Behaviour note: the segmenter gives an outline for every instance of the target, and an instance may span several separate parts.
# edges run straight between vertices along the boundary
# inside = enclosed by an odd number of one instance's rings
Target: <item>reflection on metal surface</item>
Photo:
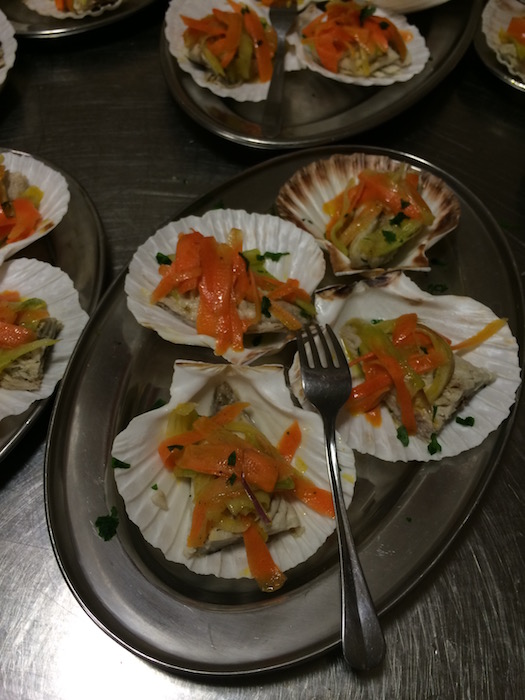
[[[292,665],[320,655],[337,645],[340,639],[339,594],[335,542],[330,539],[310,561],[289,573],[289,585],[275,597],[264,597],[249,580],[226,585],[220,579],[198,577],[179,565],[171,564],[145,544],[136,528],[127,521],[108,462],[113,438],[132,416],[151,407],[154,399],[167,395],[174,358],[194,350],[171,345],[137,324],[126,309],[122,274],[105,298],[90,323],[63,382],[53,416],[46,457],[46,495],[49,521],[54,547],[63,572],[74,594],[100,627],[138,655],[171,669],[212,676],[243,675]],[[406,595],[443,554],[477,503],[496,466],[510,427],[511,420],[479,447],[466,454],[430,465],[388,465],[359,455],[356,497],[350,512],[361,560],[374,601],[380,612],[388,611]],[[462,209],[461,223],[455,234],[437,244],[435,254],[442,262],[427,275],[415,279],[422,284],[445,284],[452,293],[470,295],[507,317],[520,342],[524,323],[520,280],[500,229],[484,206],[464,186],[428,164],[400,153],[388,152],[442,176],[459,196]],[[180,215],[201,214],[219,200],[226,206],[264,212],[270,210],[280,186],[299,168],[312,160],[331,155],[336,148],[323,148],[270,160],[206,195]],[[97,536],[92,522],[116,505],[120,516],[118,536],[106,543]],[[486,255],[472,260],[472,245],[485,248]],[[359,150],[382,152],[370,147]]]
[[[456,0],[414,15],[413,20],[424,36],[431,53],[431,59],[423,71],[409,81],[378,89],[342,84],[306,70],[286,74],[282,109],[284,114],[282,132],[274,138],[265,137],[261,128],[264,103],[238,103],[230,99],[221,99],[204,88],[198,87],[189,75],[180,69],[175,58],[171,55],[163,31],[161,37],[161,60],[166,80],[175,99],[191,118],[204,127],[222,137],[255,148],[294,148],[330,143],[360,133],[384,122],[408,108],[434,88],[455,66],[469,46],[480,14],[481,0]]]

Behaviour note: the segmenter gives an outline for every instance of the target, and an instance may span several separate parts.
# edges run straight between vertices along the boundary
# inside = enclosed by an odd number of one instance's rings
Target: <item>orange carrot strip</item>
[[[331,492],[323,489],[315,485],[307,478],[296,471],[293,476],[295,486],[293,491],[295,496],[313,510],[324,516],[333,517],[335,515],[332,496]]]
[[[466,348],[471,349],[475,347],[488,339],[506,325],[508,319],[502,318],[496,319],[490,322],[480,331],[471,337],[452,345],[452,350],[456,351],[466,349]]]
[[[301,443],[302,437],[301,429],[297,420],[295,420],[286,430],[282,436],[277,446],[278,450],[285,459],[291,462],[295,454]]]
[[[252,522],[243,534],[244,543],[249,567],[251,573],[261,589],[265,592],[272,592],[278,590],[284,585],[286,578],[274,561],[272,557],[265,541],[257,525]]]

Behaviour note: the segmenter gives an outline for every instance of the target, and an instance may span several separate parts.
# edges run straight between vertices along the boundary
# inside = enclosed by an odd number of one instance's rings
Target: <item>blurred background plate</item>
[[[156,1],[154,0],[125,0],[116,10],[109,10],[96,17],[85,17],[81,19],[66,18],[62,20],[51,17],[41,15],[27,8],[22,0],[2,0],[2,9],[12,24],[17,35],[21,37],[49,39],[76,35],[111,24],[131,15]]]
[[[15,257],[37,258],[61,269],[68,274],[78,292],[81,306],[89,314],[93,313],[103,288],[106,262],[106,255],[104,231],[97,212],[85,190],[72,178],[54,165],[38,158],[52,168],[61,172],[66,179],[71,197],[67,213],[54,230],[18,253]],[[0,422],[0,460],[4,458],[36,420],[48,403],[49,399],[34,403],[24,414],[6,418]],[[0,148],[0,153],[6,153],[7,149]]]
[[[264,103],[240,103],[230,99],[221,99],[206,89],[198,86],[189,75],[180,69],[176,60],[171,54],[163,30],[161,38],[161,58],[163,70],[169,87],[176,101],[189,116],[203,127],[222,137],[241,144],[258,148],[292,148],[314,146],[337,141],[375,127],[407,109],[429,92],[450,73],[464,54],[470,44],[480,16],[481,0],[455,0],[409,16],[409,21],[417,26],[426,42],[432,56],[423,71],[407,82],[379,88],[345,85],[307,70],[286,73],[283,103],[284,117],[282,134],[275,138],[267,138],[262,134],[261,125]]]

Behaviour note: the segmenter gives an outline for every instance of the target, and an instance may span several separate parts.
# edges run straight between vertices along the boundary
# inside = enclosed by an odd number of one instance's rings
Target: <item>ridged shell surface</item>
[[[513,74],[525,81],[525,61],[519,62],[514,48],[512,44],[506,44],[502,43],[499,34],[501,30],[506,30],[512,17],[525,17],[525,5],[517,0],[489,0],[483,11],[482,16],[481,28],[488,45],[495,53],[497,60],[503,65]]]
[[[372,273],[384,272],[382,269],[358,268],[353,267],[350,259],[325,238],[325,232],[329,217],[323,209],[324,204],[331,200],[346,188],[351,181],[357,181],[358,174],[365,169],[388,171],[395,170],[402,162],[383,155],[356,153],[350,155],[336,154],[327,159],[312,162],[299,170],[283,185],[278,194],[276,204],[279,215],[309,232],[327,252],[335,275],[343,275],[367,272]],[[435,217],[433,224],[404,245],[388,265],[387,269],[428,270],[430,266],[425,252],[439,240],[458,226],[460,215],[460,204],[458,198],[442,179],[424,170],[418,170],[420,177],[421,193]]]
[[[169,403],[161,408],[150,411],[133,419],[125,430],[114,439],[112,456],[130,465],[128,469],[114,469],[117,487],[124,500],[128,517],[139,527],[144,538],[152,545],[160,549],[168,560],[181,563],[198,574],[210,574],[223,578],[250,578],[243,544],[235,545],[205,556],[188,556],[186,549],[192,514],[189,482],[175,478],[163,465],[157,451],[158,444],[165,438],[168,415],[180,402],[196,402],[199,414],[209,416],[215,387],[226,380],[241,400],[249,402],[254,423],[275,445],[288,425],[298,419],[302,433],[302,441],[296,456],[307,467],[305,475],[321,488],[330,489],[326,466],[322,422],[317,414],[297,408],[291,401],[281,367],[268,365],[255,368],[194,363],[178,361],[175,366]],[[334,520],[320,515],[300,503],[292,502],[301,524],[301,534],[284,533],[269,541],[270,552],[281,570],[286,571],[306,560],[319,549],[334,529]],[[345,500],[349,504],[353,495],[355,472],[353,454],[338,437],[338,453],[341,464]],[[165,508],[158,507],[158,494],[160,490]],[[152,484],[158,488],[152,492]]]
[[[108,11],[114,10],[121,5],[124,0],[117,0],[95,9],[91,9],[83,11],[75,12],[68,11],[68,12],[61,11],[57,9],[54,0],[23,0],[27,7],[41,15],[48,16],[58,19],[81,19],[85,17],[97,17]]]
[[[138,249],[133,257],[125,283],[128,307],[140,324],[153,329],[163,338],[174,343],[215,348],[215,338],[198,334],[195,328],[171,312],[150,302],[151,294],[160,280],[156,258],[158,251],[168,255],[175,252],[179,233],[187,233],[194,229],[206,236],[212,236],[221,242],[227,242],[231,228],[241,229],[243,235],[243,250],[257,248],[262,252],[266,251],[288,253],[276,261],[267,261],[267,270],[281,281],[291,278],[297,279],[301,287],[311,294],[324,276],[325,264],[323,255],[313,238],[291,223],[275,216],[251,213],[241,210],[218,209],[206,213],[203,217],[190,216],[171,223],[159,230]],[[262,343],[239,352],[230,350],[225,353],[224,358],[233,363],[249,363],[262,356],[275,352],[288,342],[289,336],[285,333],[263,337]]]
[[[429,452],[427,442],[412,436],[407,447],[403,446],[397,437],[397,428],[387,408],[381,407],[381,425],[375,428],[364,415],[352,416],[343,409],[339,415],[338,428],[345,441],[357,452],[373,455],[385,461],[429,461],[450,457],[477,446],[506,419],[516,399],[516,393],[520,384],[520,365],[517,342],[507,324],[494,335],[473,349],[461,353],[464,358],[479,368],[485,368],[496,375],[495,380],[472,397],[461,411],[461,415],[475,418],[473,426],[465,426],[451,420],[439,434],[438,440],[443,450],[433,455]],[[330,323],[337,333],[350,318],[377,319],[393,319],[405,313],[417,312],[419,321],[450,339],[453,344],[475,335],[497,317],[490,308],[469,297],[446,295],[434,296],[423,291],[403,273],[397,272],[381,278],[358,282],[352,287],[324,291],[315,296],[319,320],[323,323]],[[299,363],[295,360],[290,374],[294,393],[301,396]],[[355,382],[362,381],[356,376]]]
[[[393,14],[385,10],[375,13],[389,19],[403,32],[411,39],[406,41],[410,60],[406,60],[403,65],[394,67],[387,67],[378,70],[369,76],[354,76],[329,71],[315,60],[308,48],[304,46],[301,40],[302,29],[317,17],[322,15],[322,11],[312,4],[299,16],[298,25],[298,30],[288,37],[290,44],[294,47],[300,66],[316,72],[325,77],[339,82],[364,86],[385,86],[400,82],[406,82],[422,71],[430,57],[430,53],[423,37],[416,26],[410,24],[404,16],[397,14]]]
[[[232,12],[232,6],[225,0],[217,0],[213,3],[208,0],[171,0],[165,19],[165,34],[168,44],[170,53],[176,58],[181,69],[190,74],[195,82],[200,86],[223,98],[229,97],[239,102],[258,102],[266,99],[270,83],[253,82],[232,86],[226,85],[219,81],[215,80],[211,71],[195,64],[189,59],[187,50],[184,44],[183,34],[186,26],[181,19],[181,15],[199,19],[211,13],[213,7]],[[269,24],[269,8],[252,0],[243,0],[242,4],[249,6],[262,18]],[[302,68],[293,51],[288,51],[285,57],[285,70],[290,71]]]
[[[0,9],[0,44],[3,55],[3,64],[0,62],[0,89],[5,81],[9,70],[14,64],[16,55],[17,45],[14,28],[7,19],[4,13]]]
[[[27,177],[30,185],[36,186],[44,193],[38,209],[42,218],[35,231],[31,236],[0,247],[0,263],[48,233],[58,225],[68,210],[70,195],[69,189],[66,181],[62,174],[30,155],[9,151],[0,153],[3,158],[3,162],[7,170],[14,173],[21,173]]]
[[[56,344],[51,348],[41,386],[38,391],[14,390],[0,389],[0,420],[11,415],[17,415],[28,409],[34,401],[48,398],[53,392],[64,373],[70,357],[84,327],[88,320],[88,315],[81,308],[78,294],[69,276],[60,269],[38,260],[21,258],[4,262],[0,267],[0,291],[9,290],[18,291],[23,298],[38,297],[46,302],[51,317],[58,319],[63,325]]]

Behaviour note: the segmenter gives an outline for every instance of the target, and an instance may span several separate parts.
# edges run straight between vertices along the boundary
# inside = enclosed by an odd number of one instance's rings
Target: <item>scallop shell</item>
[[[0,89],[6,79],[7,73],[14,64],[15,60],[17,45],[14,28],[7,19],[4,13],[0,9]]]
[[[517,0],[489,0],[482,13],[481,29],[486,39],[488,45],[495,53],[498,62],[505,66],[513,74],[525,81],[525,62],[519,63],[514,48],[512,44],[502,44],[499,37],[500,30],[506,30],[511,18],[517,16],[521,17],[525,16],[525,5]]]
[[[0,152],[0,157],[3,156],[3,162],[7,170],[13,172],[20,172],[26,176],[30,184],[38,187],[44,193],[39,208],[42,218],[35,232],[29,237],[0,247],[0,263],[48,233],[59,224],[66,213],[69,205],[70,195],[66,180],[59,172],[29,155],[10,151]]]
[[[382,10],[380,14],[395,23],[399,30],[411,37],[406,43],[411,61],[398,68],[387,68],[376,71],[373,75],[366,77],[345,75],[341,73],[334,73],[326,69],[315,60],[308,48],[303,45],[301,39],[302,29],[323,12],[314,5],[311,5],[299,16],[298,31],[289,36],[289,42],[294,48],[300,65],[322,75],[327,78],[344,83],[365,86],[386,86],[398,82],[406,82],[422,71],[430,57],[430,53],[423,37],[416,26],[409,24],[405,17]]]
[[[472,416],[475,420],[473,427],[465,427],[451,420],[443,429],[438,438],[442,451],[433,455],[429,453],[426,441],[411,436],[408,446],[404,447],[397,438],[395,425],[388,410],[381,408],[382,420],[380,427],[374,427],[363,415],[351,416],[343,410],[340,414],[338,428],[344,440],[357,452],[370,454],[387,461],[431,461],[453,456],[478,445],[507,418],[516,399],[516,393],[520,383],[520,367],[517,342],[506,324],[500,331],[476,348],[462,353],[463,357],[479,368],[485,368],[496,375],[495,381],[474,395],[462,411],[462,415]],[[497,317],[488,307],[468,297],[448,295],[434,296],[424,292],[403,273],[397,272],[374,280],[360,281],[354,287],[321,292],[315,297],[319,321],[332,325],[336,332],[352,317],[368,319],[384,319],[395,318],[404,313],[416,311],[422,323],[443,334],[454,343],[472,336]],[[293,391],[301,397],[299,364],[295,358],[290,375]]]
[[[81,19],[85,17],[97,17],[110,10],[114,10],[121,5],[123,0],[116,0],[101,7],[94,9],[89,9],[84,11],[72,12],[65,12],[57,9],[54,0],[23,0],[27,7],[41,15],[48,16],[58,19]]]
[[[376,0],[374,5],[383,10],[387,10],[394,13],[406,14],[420,11],[444,4],[450,0]]]
[[[208,89],[214,94],[224,98],[228,97],[240,102],[250,101],[255,103],[266,99],[269,87],[269,82],[263,83],[258,82],[248,83],[233,87],[229,87],[213,79],[212,73],[189,60],[183,38],[183,34],[186,27],[179,16],[184,15],[199,19],[210,13],[212,8],[222,9],[231,12],[231,7],[226,0],[217,0],[212,3],[208,0],[171,0],[165,19],[165,34],[171,54],[176,58],[181,69],[190,74],[196,83],[201,87]],[[269,23],[269,8],[261,5],[251,0],[243,0],[243,4],[252,8]],[[285,57],[285,71],[299,70],[301,67],[293,51],[288,51]]]
[[[355,153],[350,155],[336,154],[327,159],[313,162],[299,170],[281,187],[276,201],[277,211],[284,218],[311,233],[327,252],[335,275],[363,273],[363,269],[352,268],[350,259],[325,238],[325,229],[330,217],[323,211],[323,204],[332,199],[344,189],[363,169],[394,170],[402,162],[383,155]],[[434,244],[457,227],[460,216],[460,204],[458,198],[442,179],[424,170],[417,169],[420,173],[422,195],[435,216],[432,226],[405,244],[388,264],[388,269],[429,270],[429,263],[425,253]],[[382,269],[366,269],[368,273],[384,272]]]
[[[51,349],[41,387],[36,391],[9,390],[0,388],[0,420],[12,415],[18,415],[27,409],[34,401],[49,398],[63,375],[72,352],[88,319],[88,315],[80,307],[79,296],[69,276],[60,269],[38,260],[21,258],[3,263],[0,267],[0,290],[17,290],[24,298],[36,297],[43,299],[47,304],[50,315],[62,322],[63,328],[60,333],[58,342]]]
[[[212,337],[198,334],[195,328],[169,311],[150,303],[150,297],[159,280],[158,267],[155,256],[159,251],[169,255],[175,251],[178,235],[196,229],[206,236],[212,236],[225,243],[232,228],[239,228],[243,233],[244,250],[256,248],[262,251],[291,252],[276,262],[267,261],[267,269],[278,279],[285,280],[291,277],[297,279],[301,287],[311,294],[324,275],[325,261],[321,251],[313,239],[291,223],[271,215],[251,214],[242,210],[224,210],[209,211],[203,217],[190,216],[171,223],[159,230],[137,250],[131,262],[125,284],[128,307],[140,324],[148,328],[152,328],[162,337],[171,342],[186,345],[194,345],[215,348],[215,341]],[[241,352],[227,351],[223,357],[233,363],[249,363],[261,356],[277,351],[287,343],[290,337],[286,333],[269,335],[259,346],[247,347]]]
[[[124,500],[128,517],[139,527],[144,538],[151,544],[160,549],[168,560],[181,563],[198,574],[210,574],[224,578],[238,578],[249,577],[247,562],[243,546],[232,546],[205,556],[189,558],[185,552],[192,512],[189,483],[176,479],[163,466],[157,451],[158,443],[165,438],[168,415],[173,408],[182,402],[195,401],[200,415],[209,415],[215,387],[224,380],[229,383],[241,400],[250,402],[256,426],[276,445],[286,426],[298,419],[304,438],[296,456],[307,465],[306,475],[321,488],[330,489],[326,466],[322,422],[317,414],[299,409],[292,403],[281,367],[268,365],[255,368],[176,361],[171,388],[171,398],[167,405],[134,418],[125,430],[114,439],[112,456],[132,466],[128,469],[114,469],[117,487]],[[288,570],[307,559],[318,550],[334,529],[334,521],[318,514],[299,503],[292,503],[302,526],[301,535],[285,533],[269,541],[270,552],[282,571]],[[349,504],[353,494],[355,475],[353,454],[338,436],[338,453],[341,465],[345,500]],[[167,509],[159,507],[157,498],[152,499],[152,494],[162,493],[162,500]],[[152,493],[153,484],[159,489]]]

